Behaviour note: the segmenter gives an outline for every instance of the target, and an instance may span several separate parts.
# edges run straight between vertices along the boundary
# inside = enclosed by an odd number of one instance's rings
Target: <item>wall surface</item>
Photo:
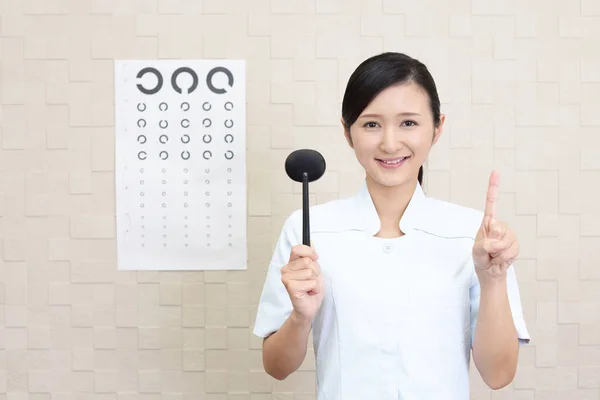
[[[0,133],[0,400],[223,400],[314,400],[314,358],[309,356],[301,370],[282,383],[269,378],[261,369],[261,342],[250,333],[270,254],[286,216],[301,205],[300,188],[290,182],[281,166],[289,151],[306,146],[322,151],[328,163],[328,174],[314,186],[313,205],[354,193],[363,177],[353,154],[344,141],[340,127],[340,102],[348,76],[363,58],[388,50],[405,52],[424,61],[433,72],[448,119],[447,129],[427,162],[426,191],[433,196],[482,209],[488,175],[495,166],[502,174],[499,213],[520,236],[522,259],[516,264],[525,314],[533,343],[522,349],[518,374],[511,386],[492,394],[472,372],[473,400],[600,400],[600,161],[600,2],[596,0],[236,0],[1,0],[0,7],[1,126]],[[249,270],[239,272],[120,272],[116,270],[114,161],[113,59],[243,58],[247,60]]]

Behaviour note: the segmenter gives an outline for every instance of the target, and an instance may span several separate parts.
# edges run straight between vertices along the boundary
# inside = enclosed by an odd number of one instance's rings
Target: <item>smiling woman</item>
[[[384,53],[370,58],[358,66],[349,80],[342,104],[342,121],[349,144],[354,147],[353,141],[359,141],[355,149],[358,160],[368,173],[373,171],[369,162],[372,158],[367,152],[370,146],[372,152],[385,153],[378,160],[395,159],[389,154],[399,150],[395,148],[399,135],[405,135],[410,141],[403,157],[412,157],[410,171],[406,171],[405,177],[416,176],[421,185],[423,177],[422,165],[431,146],[436,143],[442,131],[445,116],[441,115],[439,98],[435,82],[424,64],[402,53]],[[418,166],[418,174],[413,171]],[[351,133],[356,133],[354,139]],[[372,148],[377,145],[379,149]]]
[[[530,340],[524,321],[516,275],[512,263],[517,258],[519,246],[514,233],[503,223],[497,220],[495,204],[498,194],[498,175],[492,172],[484,212],[428,197],[422,191],[423,163],[440,136],[445,121],[434,81],[426,67],[419,61],[401,53],[384,53],[363,61],[350,77],[342,103],[342,123],[344,135],[365,172],[365,182],[360,192],[351,197],[328,202],[311,208],[311,247],[301,245],[302,219],[301,210],[294,212],[285,223],[270,264],[253,332],[263,338],[263,363],[267,372],[277,379],[284,379],[298,369],[305,359],[309,334],[313,330],[319,400],[409,399],[464,400],[469,399],[469,371],[471,348],[475,364],[484,381],[495,390],[510,383],[516,371],[519,345]]]

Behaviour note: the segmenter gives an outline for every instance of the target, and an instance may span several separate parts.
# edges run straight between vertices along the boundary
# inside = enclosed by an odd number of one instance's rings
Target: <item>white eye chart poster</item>
[[[118,270],[238,270],[247,268],[246,229],[246,133],[245,64],[243,60],[163,60],[137,61],[115,61],[116,193]]]

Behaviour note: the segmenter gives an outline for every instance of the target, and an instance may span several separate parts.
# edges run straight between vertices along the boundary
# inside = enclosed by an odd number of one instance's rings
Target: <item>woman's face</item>
[[[379,185],[393,187],[416,182],[419,169],[427,157],[432,145],[436,143],[440,136],[445,116],[441,116],[440,124],[435,127],[427,93],[419,86],[411,82],[390,87],[380,93],[365,109],[346,134],[346,138],[355,151],[357,159],[366,171],[367,179]]]

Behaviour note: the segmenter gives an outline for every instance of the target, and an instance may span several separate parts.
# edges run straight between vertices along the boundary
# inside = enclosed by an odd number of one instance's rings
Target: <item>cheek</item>
[[[426,134],[420,133],[415,133],[408,136],[405,141],[406,146],[413,152],[415,158],[422,159],[426,158],[432,144],[432,138]]]
[[[354,141],[354,149],[359,159],[368,158],[373,158],[375,153],[377,152],[378,146],[378,142],[374,140],[369,140],[366,138],[361,137]]]

